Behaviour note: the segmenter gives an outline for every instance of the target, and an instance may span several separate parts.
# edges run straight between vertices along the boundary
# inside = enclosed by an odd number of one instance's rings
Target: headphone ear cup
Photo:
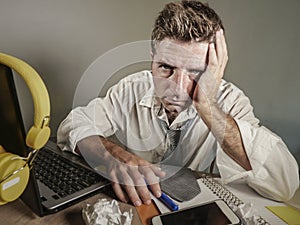
[[[26,138],[26,144],[32,148],[35,149],[40,149],[45,145],[48,140],[50,136],[51,131],[49,127],[38,128],[34,126],[28,131]]]
[[[15,200],[21,196],[25,189],[27,185],[29,178],[29,168],[25,161],[17,155],[9,153],[2,153],[0,156],[0,182],[1,180],[0,187],[0,205],[2,205]]]

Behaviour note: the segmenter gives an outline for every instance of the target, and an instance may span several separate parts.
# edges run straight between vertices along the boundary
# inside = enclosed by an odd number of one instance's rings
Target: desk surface
[[[38,225],[42,224],[47,225],[75,225],[85,225],[85,224],[82,218],[82,209],[87,203],[92,204],[99,198],[103,198],[112,199],[106,195],[102,193],[94,196],[77,204],[63,210],[54,214],[49,215],[42,217],[40,217],[34,214],[29,207],[28,207],[19,199],[13,202],[0,206],[0,224],[11,225]],[[133,218],[132,225],[150,224],[148,218],[148,217],[154,213],[157,213],[153,209],[154,205],[148,206],[142,206],[137,209],[131,205],[123,203],[119,203],[120,209],[122,211],[128,211],[131,207],[133,214]],[[139,213],[143,216],[140,219]]]
[[[105,198],[110,200],[113,199],[104,193],[101,193],[80,202],[63,210],[56,213],[40,217],[33,213],[29,207],[19,199],[13,202],[11,202],[5,205],[0,205],[0,225],[38,225],[42,224],[45,225],[75,225],[85,225],[82,216],[82,211],[83,207],[87,204],[92,204],[96,202],[99,198]],[[160,213],[154,202],[149,206],[143,205],[136,208],[132,205],[119,202],[121,212],[131,210],[132,208],[133,218],[131,225],[151,225],[151,218],[156,215]],[[4,151],[0,144],[0,153]]]
[[[101,193],[65,209],[59,212],[42,217],[36,215],[19,199],[13,202],[0,206],[0,225],[38,225],[42,224],[49,225],[85,225],[85,224],[82,218],[82,210],[85,205],[95,203],[98,199],[103,198],[110,200],[113,198],[104,193]],[[119,202],[120,209],[122,212],[132,209],[133,217],[132,225],[151,225],[151,218],[159,213],[158,209],[154,203],[149,206],[143,205],[139,207],[135,207],[131,205]],[[266,199],[259,196],[251,189],[246,187],[242,184],[236,184],[226,188],[243,198],[243,200],[257,202],[258,204],[254,204],[254,208],[258,209],[260,205],[264,206],[269,205],[283,205],[283,204]],[[273,224],[286,224],[282,221],[279,221],[278,218],[262,206],[259,211],[265,219]],[[202,192],[201,198],[209,197],[213,193],[207,194],[208,189],[204,186],[201,186]],[[200,200],[196,198],[191,201],[201,202],[205,200]],[[272,223],[275,221],[279,223]],[[241,187],[237,185],[243,185]]]
[[[33,213],[30,208],[19,199],[13,202],[0,206],[0,225],[4,224],[11,225],[37,225],[41,224],[50,225],[56,224],[57,225],[85,225],[85,224],[82,218],[82,211],[83,207],[87,204],[91,204],[95,203],[98,199],[103,198],[110,200],[112,200],[111,193],[100,193],[83,201],[65,209],[56,213],[40,217]],[[154,202],[148,206],[144,205],[137,207],[132,206],[132,205],[119,202],[120,210],[125,212],[132,208],[133,216],[133,220],[131,225],[151,225],[151,218],[161,213]]]

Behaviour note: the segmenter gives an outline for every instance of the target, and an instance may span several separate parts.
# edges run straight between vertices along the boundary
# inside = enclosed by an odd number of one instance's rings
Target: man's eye
[[[160,69],[161,68],[164,70],[173,70],[173,68],[171,66],[167,65],[160,65]]]
[[[172,75],[174,71],[174,68],[173,67],[168,65],[163,64],[158,67],[162,70],[162,72],[168,76]]]

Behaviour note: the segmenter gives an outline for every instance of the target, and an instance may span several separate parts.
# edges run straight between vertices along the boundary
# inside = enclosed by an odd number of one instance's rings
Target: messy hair
[[[223,25],[221,20],[214,10],[209,7],[208,4],[204,4],[198,1],[188,0],[183,0],[179,3],[172,2],[167,4],[164,8],[159,14],[155,22],[153,31],[151,35],[152,51],[155,52],[155,44],[160,41],[166,38],[185,42],[194,41],[201,42],[205,41],[210,42],[215,42],[215,37],[216,31],[222,28],[224,30]]]

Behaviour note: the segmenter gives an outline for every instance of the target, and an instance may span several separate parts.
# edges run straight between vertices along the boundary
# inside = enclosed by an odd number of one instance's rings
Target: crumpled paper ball
[[[254,206],[252,202],[249,203],[246,203],[242,204],[236,208],[237,209],[233,211],[235,211],[237,215],[239,215],[242,220],[243,220],[244,224],[251,225],[256,225],[258,220],[261,218],[258,215],[258,213]]]
[[[96,202],[93,204],[88,204],[83,208],[82,213],[83,219],[86,225],[131,225],[132,218],[133,214],[132,213],[132,209],[129,210],[131,211],[126,211],[122,213],[120,210],[118,202],[116,200],[108,201],[108,200],[104,198],[105,199],[100,199]]]

